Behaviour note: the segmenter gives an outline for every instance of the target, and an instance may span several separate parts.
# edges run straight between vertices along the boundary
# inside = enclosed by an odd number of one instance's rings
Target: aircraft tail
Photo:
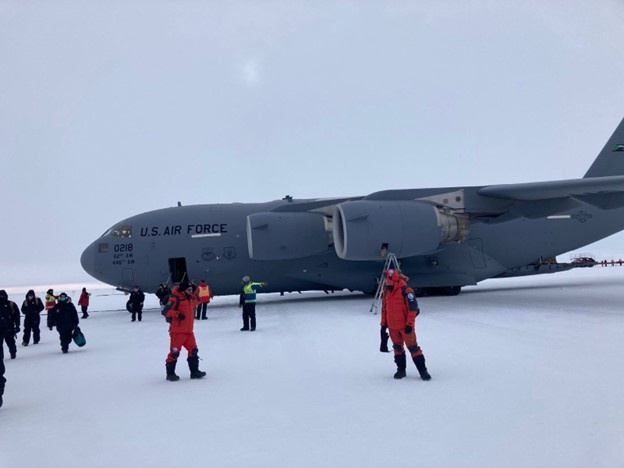
[[[624,118],[614,132],[583,178],[620,175],[624,175]]]

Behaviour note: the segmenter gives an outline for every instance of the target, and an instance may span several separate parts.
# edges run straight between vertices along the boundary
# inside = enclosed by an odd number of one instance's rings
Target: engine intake
[[[333,219],[333,236],[336,253],[341,259],[366,261],[382,259],[387,252],[392,252],[400,258],[426,254],[436,250],[444,242],[464,240],[468,231],[467,220],[461,216],[445,213],[429,202],[415,201],[383,201],[361,200],[339,204],[334,208]]]

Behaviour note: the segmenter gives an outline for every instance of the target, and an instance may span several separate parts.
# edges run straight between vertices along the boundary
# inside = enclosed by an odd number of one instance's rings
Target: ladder
[[[389,252],[387,255],[382,272],[381,278],[378,282],[378,287],[375,294],[373,302],[369,311],[375,315],[376,315],[383,296],[383,294],[385,283],[385,272],[389,269],[394,269],[398,271],[400,270],[397,258],[395,254]]]

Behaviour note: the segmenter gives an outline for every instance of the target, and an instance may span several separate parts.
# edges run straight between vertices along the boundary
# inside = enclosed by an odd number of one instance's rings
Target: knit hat
[[[248,283],[250,281],[250,277],[248,276],[244,276],[242,279],[242,280],[244,283]]]
[[[180,283],[179,288],[180,291],[185,291],[189,288],[191,287],[189,283],[185,281],[184,281]]]
[[[67,301],[68,297],[66,293],[64,292],[63,292],[59,295],[59,299],[58,300],[62,302]]]

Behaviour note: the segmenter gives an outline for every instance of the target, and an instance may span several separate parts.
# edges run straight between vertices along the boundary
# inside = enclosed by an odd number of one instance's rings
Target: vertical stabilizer
[[[594,177],[610,176],[617,175],[624,175],[624,118],[614,132],[583,178]]]

